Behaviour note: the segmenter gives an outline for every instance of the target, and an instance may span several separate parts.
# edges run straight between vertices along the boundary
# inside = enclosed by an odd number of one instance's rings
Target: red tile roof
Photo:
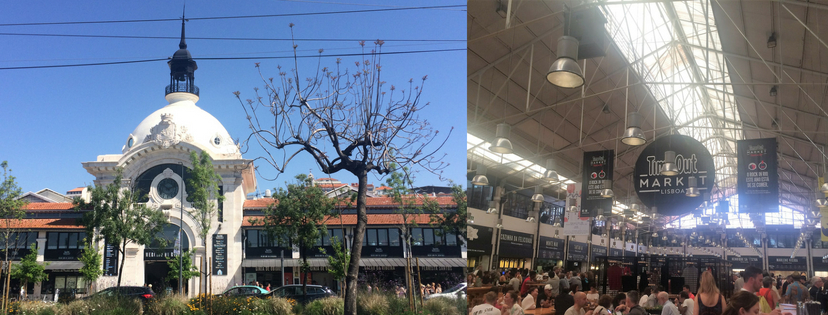
[[[84,190],[86,188],[84,187],[80,187],[67,191],[70,192],[80,192]]]
[[[331,178],[318,178],[320,179],[316,179],[316,181],[338,181],[337,179]]]
[[[341,183],[339,184],[317,184],[318,187],[323,188],[336,188],[340,187],[347,186],[346,184],[341,184]]]
[[[386,186],[381,186],[374,189],[377,190],[389,190],[393,188]]]
[[[402,216],[398,214],[368,214],[368,225],[398,225],[403,223]],[[357,225],[357,215],[353,214],[347,214],[339,217],[326,217],[326,225],[339,225],[340,223],[346,225]],[[430,216],[426,214],[409,215],[408,222],[412,222],[412,220],[419,225],[426,225],[430,223]],[[243,227],[261,226],[261,224],[255,225],[249,222],[250,219],[260,219],[264,216],[243,216]]]
[[[65,218],[63,219],[34,219],[10,220],[11,228],[20,229],[83,229],[84,227],[78,224],[77,219]],[[6,222],[0,221],[0,226],[6,227]]]
[[[70,210],[74,208],[73,204],[64,202],[65,203],[28,203],[24,208],[24,210],[32,210],[36,211],[47,210]]]
[[[375,197],[371,198],[366,198],[366,207],[391,207],[397,204],[389,197]],[[272,198],[262,198],[257,200],[246,200],[244,203],[244,209],[263,209],[276,201]],[[440,196],[436,197],[428,197],[431,199],[436,200],[441,207],[447,207],[456,205],[450,196]],[[421,206],[423,202],[423,198],[417,198],[416,204]],[[340,204],[346,204],[344,202]]]

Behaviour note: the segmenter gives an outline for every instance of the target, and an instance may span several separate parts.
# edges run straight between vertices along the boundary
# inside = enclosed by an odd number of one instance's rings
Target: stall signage
[[[789,258],[791,257],[776,257],[772,256],[768,258],[768,262],[769,270],[790,270],[797,271],[802,270],[803,272],[806,268],[806,263],[805,258],[801,257]]]
[[[734,256],[729,256],[728,259],[732,264],[734,268],[742,269],[748,266],[755,266],[761,268],[762,264],[758,256],[744,256],[740,257]]]
[[[586,243],[574,242],[570,241],[567,256],[567,260],[572,261],[582,261],[582,262],[587,260],[588,250],[588,246]]]
[[[642,152],[636,161],[634,173],[634,184],[637,195],[643,204],[650,208],[657,207],[658,213],[668,216],[683,215],[697,208],[702,203],[703,198],[685,196],[689,177],[693,176],[697,177],[697,186],[702,193],[710,192],[715,181],[715,166],[712,156],[704,145],[694,138],[683,135],[671,135],[659,138],[650,143]],[[665,176],[660,174],[660,170],[663,165],[666,151],[674,151],[676,155],[675,163],[680,174],[673,176]]]
[[[56,249],[50,250],[48,249],[44,251],[44,259],[48,261],[68,261],[73,260],[71,261],[79,260],[80,252],[81,254],[82,249]]]
[[[614,248],[611,248],[610,251],[610,256],[617,257],[619,257],[623,255],[623,250]]]
[[[824,259],[821,257],[813,257],[813,262],[814,270],[817,271],[828,271],[828,259]]]
[[[613,198],[605,198],[600,195],[603,188],[603,181],[606,180],[612,181],[613,177],[614,154],[614,150],[605,150],[601,151],[584,152],[583,161],[581,199],[581,204],[580,217],[594,217],[603,213],[601,212],[611,210]]]
[[[214,234],[213,237],[212,263],[213,275],[227,275],[227,234]]]
[[[553,238],[541,236],[540,241],[538,252],[538,259],[546,259],[561,260],[563,259],[564,245],[565,240]]]
[[[624,256],[627,257],[635,257],[636,255],[637,254],[633,251],[625,251],[625,252]]]
[[[117,244],[113,244],[105,240],[104,252],[104,256],[103,267],[105,276],[113,276],[118,274],[118,270],[119,254]]]
[[[739,195],[739,213],[755,213],[778,212],[779,200],[777,149],[777,143],[776,138],[767,138],[763,139],[737,140],[738,164],[737,191]]]
[[[491,253],[492,247],[493,228],[468,224],[467,227],[467,240],[468,238],[467,252],[469,255],[476,256],[487,255]]]
[[[593,261],[598,257],[601,256],[607,256],[607,248],[603,246],[597,245],[598,246],[594,245],[593,244],[592,249],[591,257]]]
[[[533,235],[517,232],[505,230],[502,230],[500,236],[499,254],[503,257],[529,258],[533,256]]]

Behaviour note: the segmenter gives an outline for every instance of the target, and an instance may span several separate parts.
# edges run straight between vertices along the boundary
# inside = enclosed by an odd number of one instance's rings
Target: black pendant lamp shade
[[[576,60],[578,53],[579,42],[576,38],[569,36],[563,36],[558,39],[558,44],[556,53],[558,57],[550,68],[547,74],[547,80],[554,85],[565,88],[576,88],[582,86],[584,82],[582,71]]]
[[[496,138],[493,144],[489,148],[490,151],[503,154],[508,154],[513,153],[513,147],[509,139],[511,127],[505,123],[499,123],[496,128]]]
[[[627,124],[627,128],[624,133],[621,140],[622,143],[633,146],[639,146],[645,144],[646,140],[645,136],[641,128],[641,122],[643,117],[640,113],[636,112],[632,112],[628,114]]]
[[[193,59],[190,53],[187,49],[187,45],[185,39],[185,20],[182,18],[181,38],[179,48],[168,62],[170,70],[170,84],[166,88],[166,94],[178,92],[185,92],[199,95],[199,90],[194,84],[194,71],[197,70],[197,64]]]

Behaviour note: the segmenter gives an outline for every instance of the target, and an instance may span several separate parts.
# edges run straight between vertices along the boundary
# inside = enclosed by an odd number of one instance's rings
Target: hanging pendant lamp
[[[554,85],[564,88],[576,88],[584,85],[584,78],[580,67],[576,61],[578,54],[579,41],[575,38],[570,36],[561,36],[558,40],[556,52],[558,57],[551,66],[547,74],[547,80]]]
[[[630,112],[628,115],[627,124],[627,128],[625,131],[621,140],[622,143],[632,146],[638,146],[642,145],[646,143],[646,138],[641,128],[641,122],[643,117],[640,113],[636,112]]]
[[[497,214],[498,212],[497,206],[497,202],[493,200],[491,201],[489,201],[489,207],[486,212],[488,214]]]
[[[660,174],[666,176],[673,176],[678,175],[679,171],[675,163],[676,155],[675,151],[665,151],[665,159],[662,165],[661,169]]]
[[[510,137],[510,131],[511,127],[505,123],[499,123],[496,128],[496,138],[493,144],[489,148],[489,150],[496,153],[507,154],[513,153],[513,148],[512,144],[508,138]]]
[[[474,176],[472,180],[472,184],[480,186],[487,186],[490,184],[486,175],[487,169],[485,165],[479,164],[477,167],[476,171],[476,175]]]
[[[823,208],[828,207],[828,201],[825,196],[824,193],[820,192],[817,192],[816,195],[816,203],[818,207]]]
[[[536,203],[540,203],[544,201],[545,200],[543,194],[543,188],[540,186],[536,186],[534,195],[531,198],[531,200]]]
[[[607,198],[611,198],[614,196],[614,192],[612,190],[612,181],[610,180],[603,180],[602,183],[601,197]]]
[[[697,178],[694,176],[692,176],[688,178],[688,187],[686,191],[686,196],[691,197],[698,197],[700,193],[699,188],[697,188]]]
[[[559,183],[559,179],[558,174],[556,171],[556,167],[554,159],[547,159],[546,166],[546,170],[544,173],[544,179],[548,181],[553,184]]]
[[[828,193],[828,182],[824,183],[823,183],[820,188],[820,191],[825,194]],[[826,174],[823,176],[824,180],[828,180],[828,174]]]

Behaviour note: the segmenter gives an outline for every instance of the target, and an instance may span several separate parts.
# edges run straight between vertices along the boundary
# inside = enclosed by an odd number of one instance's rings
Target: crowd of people
[[[523,315],[524,311],[539,308],[554,308],[557,315],[647,315],[660,308],[661,315],[790,315],[781,311],[779,304],[813,301],[820,303],[823,312],[828,312],[828,289],[824,288],[825,279],[815,277],[809,280],[802,274],[794,273],[784,280],[751,265],[733,279],[734,290],[728,299],[719,288],[712,273],[706,270],[701,274],[697,292],[691,292],[691,287],[686,284],[674,300],[661,286],[651,286],[639,291],[620,292],[614,295],[598,294],[596,279],[591,273],[566,272],[557,267],[549,273],[539,274],[535,271],[517,269],[489,272],[478,270],[468,276],[471,287],[492,287],[484,296],[484,303],[473,307],[471,315]]]

